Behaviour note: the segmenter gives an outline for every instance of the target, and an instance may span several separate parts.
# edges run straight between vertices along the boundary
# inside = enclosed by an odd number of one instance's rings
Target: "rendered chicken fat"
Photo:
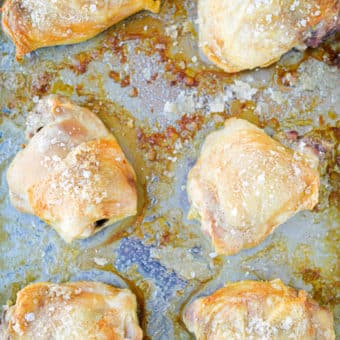
[[[236,72],[257,67],[265,67],[275,62],[285,53],[295,47],[305,45],[315,47],[321,42],[322,38],[337,30],[340,25],[339,13],[340,9],[340,0],[283,0],[263,1],[241,0],[199,0],[198,6],[199,28],[199,40],[203,51],[210,60],[227,72]]]
[[[19,291],[15,305],[7,308],[4,314],[3,323],[0,327],[0,338],[18,340],[34,339],[38,340],[53,339],[68,339],[72,340],[87,339],[120,340],[141,340],[143,336],[142,331],[138,324],[136,298],[128,289],[119,289],[102,283],[92,282],[74,282],[62,284],[42,283],[32,284]]]
[[[159,11],[160,4],[160,0],[112,0],[106,1],[102,0],[94,2],[85,0],[61,0],[57,1],[37,0],[6,0],[2,8],[2,25],[4,30],[12,39],[16,46],[16,55],[18,59],[27,53],[42,47],[77,43],[87,40],[97,35],[116,23],[142,10],[149,10],[155,13]]]
[[[204,142],[201,152],[196,164],[190,171],[188,177],[187,188],[191,209],[188,217],[200,219],[203,232],[210,236],[217,253],[229,255],[237,253],[243,249],[256,246],[264,239],[279,225],[283,223],[300,210],[311,209],[318,203],[319,176],[317,171],[307,160],[307,156],[289,149],[274,140],[254,125],[244,120],[232,118],[226,121],[224,128],[209,135]]]
[[[136,214],[137,202],[136,175],[113,135],[109,132],[101,121],[90,111],[74,104],[66,98],[55,96],[50,96],[41,100],[29,115],[27,121],[28,125],[26,133],[29,140],[28,145],[20,151],[12,162],[8,170],[7,176],[12,204],[21,211],[34,214],[54,227],[61,236],[68,242],[78,238],[86,238],[99,231],[102,227],[119,220]]]
[[[319,306],[315,301],[311,299],[305,291],[298,291],[286,286],[279,279],[269,282],[244,281],[228,284],[211,295],[206,297],[200,298],[191,303],[185,312],[184,321],[189,330],[195,334],[197,340],[223,340],[246,339],[261,340],[265,339],[272,340],[284,340],[288,339],[305,340],[310,339],[335,340],[335,335],[332,314],[326,309]]]

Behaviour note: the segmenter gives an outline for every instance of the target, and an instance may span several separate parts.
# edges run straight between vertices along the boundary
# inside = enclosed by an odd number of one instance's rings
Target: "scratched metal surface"
[[[0,31],[0,169],[1,177],[0,200],[0,303],[15,302],[15,293],[30,282],[39,281],[96,280],[130,288],[138,296],[140,321],[148,339],[191,339],[181,320],[181,314],[187,303],[196,296],[210,293],[228,281],[247,279],[271,279],[279,277],[287,284],[308,290],[321,304],[328,305],[334,312],[338,333],[339,329],[339,203],[339,100],[340,78],[338,66],[339,58],[339,37],[334,37],[317,49],[290,53],[277,64],[267,69],[228,76],[208,63],[198,51],[195,1],[164,1],[160,15],[140,13],[117,25],[90,41],[77,45],[43,49],[30,54],[20,64],[14,61],[14,45]],[[107,228],[90,239],[65,244],[53,230],[35,217],[19,213],[10,205],[5,175],[9,163],[24,142],[25,117],[37,99],[49,93],[57,93],[71,97],[75,102],[88,107],[99,115],[116,136],[137,172],[139,183],[139,210],[137,216]],[[223,120],[230,115],[246,118],[263,127],[276,138],[284,140],[285,132],[295,129],[300,135],[328,142],[329,149],[323,155],[320,168],[322,183],[319,206],[312,212],[301,212],[280,227],[259,246],[230,257],[215,256],[208,240],[201,234],[198,222],[187,220],[188,204],[185,188],[187,174],[196,159],[205,136],[222,125]]]

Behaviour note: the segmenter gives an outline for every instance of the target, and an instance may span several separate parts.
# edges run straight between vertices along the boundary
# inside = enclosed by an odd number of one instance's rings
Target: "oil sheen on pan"
[[[152,339],[191,339],[190,335],[181,320],[184,308],[195,298],[210,294],[228,281],[247,280],[272,280],[279,277],[285,284],[308,291],[317,302],[330,308],[334,313],[337,334],[339,334],[340,318],[339,298],[336,294],[339,284],[338,254],[340,207],[339,141],[340,137],[339,114],[339,35],[333,35],[317,48],[290,52],[269,68],[229,75],[208,62],[199,51],[198,43],[196,2],[173,0],[163,2],[160,13],[141,12],[115,25],[89,41],[75,45],[44,48],[26,55],[20,63],[15,61],[15,47],[1,30],[0,35],[0,166],[1,176],[0,199],[0,303],[15,302],[16,293],[29,283],[41,281],[62,282],[75,280],[104,282],[121,288],[128,287],[138,298],[140,324],[146,337]],[[138,179],[138,211],[136,215],[106,228],[89,239],[65,243],[56,233],[37,218],[17,212],[9,202],[6,171],[15,154],[23,147],[26,116],[39,99],[50,93],[69,97],[77,104],[88,108],[97,115],[112,132],[135,171]],[[281,143],[292,146],[302,142],[311,146],[319,158],[321,187],[319,203],[313,211],[300,212],[276,230],[258,246],[228,257],[215,254],[210,242],[201,232],[199,222],[188,220],[189,203],[186,192],[187,173],[197,160],[203,141],[209,133],[222,127],[226,117],[239,117],[257,125]]]

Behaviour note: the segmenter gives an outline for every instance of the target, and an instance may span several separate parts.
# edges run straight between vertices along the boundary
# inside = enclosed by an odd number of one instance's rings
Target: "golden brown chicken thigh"
[[[285,53],[294,47],[305,45],[316,47],[323,37],[335,32],[339,27],[340,21],[339,17],[340,5],[340,0],[257,0],[199,0],[198,10],[199,22],[199,40],[203,51],[210,60],[227,72],[236,72],[257,67],[265,67],[275,62]]]
[[[31,284],[20,291],[17,295],[17,300],[15,305],[6,309],[3,316],[4,323],[0,328],[0,339],[24,340],[34,339],[38,340],[55,339],[75,340],[86,339],[119,340],[141,340],[143,334],[138,324],[136,298],[128,289],[118,289],[102,283],[92,282],[75,282],[62,284],[42,283]]]
[[[309,156],[293,151],[275,141],[254,125],[242,119],[231,118],[226,121],[223,129],[212,133],[206,138],[197,162],[189,173],[188,178],[187,188],[191,209],[189,217],[200,219],[203,231],[210,237],[217,253],[229,255],[234,254],[244,249],[256,246],[278,226],[283,223],[300,210],[311,209],[318,203],[319,174],[308,161],[313,160]]]
[[[136,213],[137,203],[136,174],[126,158],[116,140],[109,132],[101,121],[90,111],[74,104],[66,98],[52,95],[41,100],[33,111],[28,117],[26,135],[30,139],[26,148],[19,152],[9,167],[7,176],[12,204],[21,211],[34,214],[55,228],[60,235],[68,242],[74,239],[87,237],[98,231],[104,226]]]
[[[27,53],[42,47],[78,43],[89,39],[104,31],[111,26],[129,16],[142,10],[149,10],[153,12],[159,12],[160,0],[94,0],[96,1],[85,0],[6,0],[2,8],[2,24],[5,31],[12,39],[16,46],[16,55],[18,59]]]
[[[248,339],[259,340],[284,340],[288,339],[299,340],[334,340],[335,337],[332,314],[309,297],[305,291],[298,291],[286,286],[279,280],[274,280],[270,282],[244,281],[228,284],[209,296],[197,299],[187,309],[184,316],[184,321],[189,330],[195,334],[197,340],[244,340]]]

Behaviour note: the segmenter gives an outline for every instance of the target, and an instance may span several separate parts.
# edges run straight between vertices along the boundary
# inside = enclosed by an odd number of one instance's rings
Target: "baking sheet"
[[[0,304],[15,302],[16,292],[30,282],[41,281],[96,280],[120,286],[128,286],[138,296],[140,320],[147,339],[192,339],[181,320],[181,314],[187,303],[197,296],[209,294],[226,282],[245,279],[269,280],[280,277],[286,284],[309,291],[319,303],[327,305],[334,311],[337,333],[340,334],[339,279],[339,160],[339,93],[340,89],[339,58],[339,35],[332,37],[317,49],[290,52],[271,68],[232,75],[225,74],[206,61],[199,52],[197,40],[196,1],[165,0],[160,14],[140,13],[111,28],[97,37],[82,44],[42,49],[29,55],[20,63],[14,61],[14,45],[0,31],[0,165],[1,177],[0,200]],[[67,244],[49,227],[35,217],[19,213],[10,205],[5,174],[10,161],[23,144],[26,115],[38,99],[49,93],[57,93],[71,97],[75,102],[93,110],[114,133],[137,173],[139,184],[139,204],[138,215],[107,228],[92,238]],[[293,130],[320,146],[322,183],[319,204],[313,212],[301,212],[281,226],[257,247],[229,257],[216,256],[209,242],[201,233],[199,223],[187,220],[188,202],[185,189],[187,173],[196,160],[204,138],[210,132],[222,126],[224,119],[232,115],[247,119],[266,129],[275,138],[287,143],[286,132]]]

